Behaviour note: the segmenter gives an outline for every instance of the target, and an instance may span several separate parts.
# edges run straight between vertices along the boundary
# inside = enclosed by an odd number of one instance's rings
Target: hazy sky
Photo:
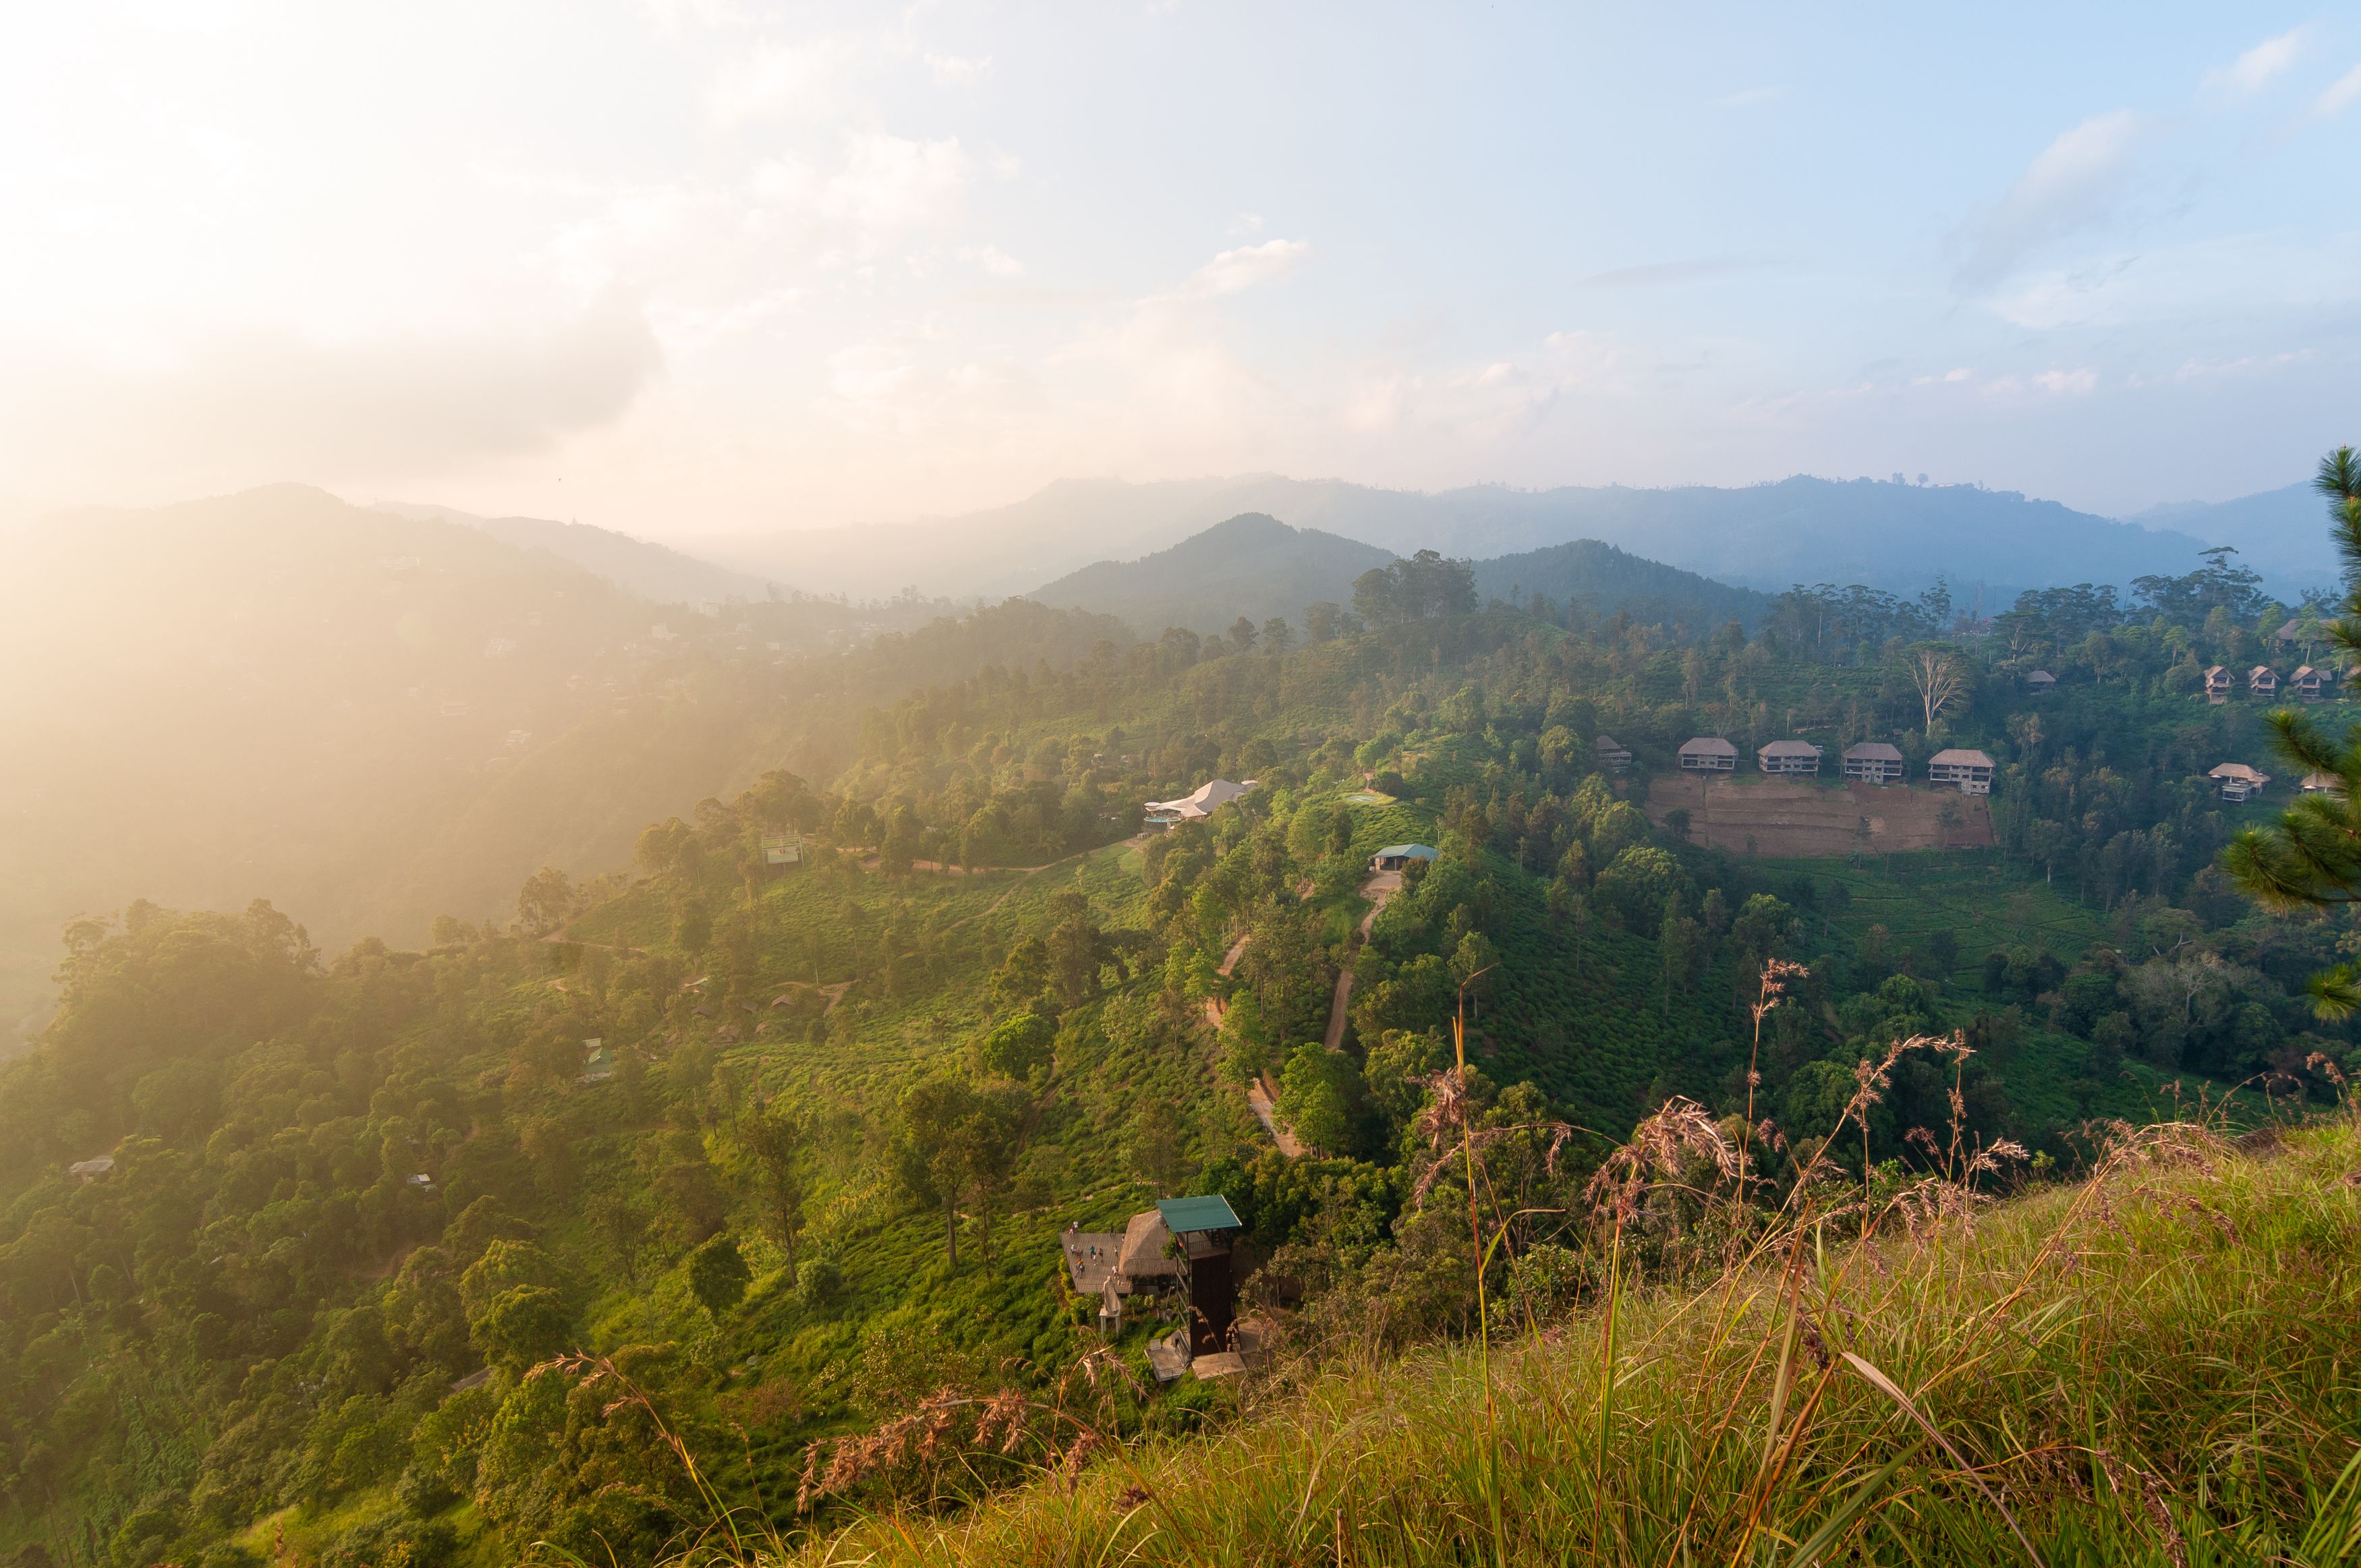
[[[14,16],[0,83],[0,501],[161,500],[273,479],[681,535],[947,511],[1010,500],[1061,476],[1174,477],[1262,469],[1395,485],[1744,482],[1797,472],[1977,479],[2109,512],[2288,484],[2329,444],[2361,437],[2361,251],[2349,195],[2361,150],[2361,9],[2127,5],[1601,7],[1156,4],[771,7],[740,0],[83,3]]]

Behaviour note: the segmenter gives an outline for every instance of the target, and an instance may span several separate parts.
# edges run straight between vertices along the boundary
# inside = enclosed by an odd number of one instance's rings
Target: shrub
[[[725,1234],[709,1239],[691,1255],[688,1265],[688,1281],[691,1291],[710,1315],[718,1319],[743,1299],[752,1276],[734,1238]]]

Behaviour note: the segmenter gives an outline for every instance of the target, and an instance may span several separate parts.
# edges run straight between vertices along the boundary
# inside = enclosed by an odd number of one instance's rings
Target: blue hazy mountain
[[[819,591],[874,597],[913,585],[925,594],[994,598],[1060,581],[1093,563],[1151,555],[1231,517],[1250,513],[1403,555],[1425,546],[1464,558],[1492,559],[1587,539],[1726,583],[1775,592],[1797,583],[1859,583],[1908,594],[1947,576],[1961,606],[2005,607],[2021,588],[2090,581],[2126,586],[2136,576],[2192,570],[2206,545],[2247,541],[2147,518],[2126,523],[2005,490],[1801,477],[1746,488],[1560,488],[1540,491],[1482,485],[1432,493],[1267,475],[1137,484],[1104,479],[1061,481],[1012,505],[951,518],[703,541],[694,548],[741,571]],[[2235,531],[2248,523],[2224,513],[2218,529]],[[2282,569],[2264,568],[2283,590]]]

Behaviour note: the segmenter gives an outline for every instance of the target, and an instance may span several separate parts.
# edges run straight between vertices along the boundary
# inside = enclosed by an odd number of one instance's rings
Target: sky
[[[1211,4],[762,5],[755,0],[410,0],[399,6],[234,0],[85,1],[15,17],[0,75],[0,507],[156,503],[278,480],[687,538],[946,513],[1007,503],[1062,477],[1165,478],[1264,471],[1395,487],[1744,484],[1801,473],[1980,481],[2111,514],[2290,484],[2330,445],[2361,438],[2361,223],[2345,196],[2361,144],[2361,7]]]

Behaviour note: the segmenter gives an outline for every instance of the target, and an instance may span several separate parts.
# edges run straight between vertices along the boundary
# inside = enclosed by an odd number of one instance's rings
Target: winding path
[[[1360,890],[1362,896],[1370,901],[1371,906],[1358,924],[1335,984],[1324,1039],[1325,1047],[1331,1051],[1339,1051],[1356,977],[1351,959],[1368,936],[1375,918],[1386,903],[1403,884],[1400,872],[1386,872],[1373,874]]]
[[[1403,886],[1400,872],[1373,873],[1359,891],[1371,905],[1358,924],[1348,948],[1347,960],[1337,978],[1323,1043],[1329,1051],[1339,1051],[1355,980],[1350,957],[1366,941],[1376,917],[1388,900]],[[1248,1105],[1283,1155],[1293,1159],[1310,1151],[1276,1113],[1274,1091],[1266,1075],[1248,1084]],[[1228,949],[1216,972],[1228,979],[1248,945],[1249,938],[1241,934]],[[1219,1030],[1224,1012],[1219,998],[1208,996],[1203,1003],[1207,1025]]]

